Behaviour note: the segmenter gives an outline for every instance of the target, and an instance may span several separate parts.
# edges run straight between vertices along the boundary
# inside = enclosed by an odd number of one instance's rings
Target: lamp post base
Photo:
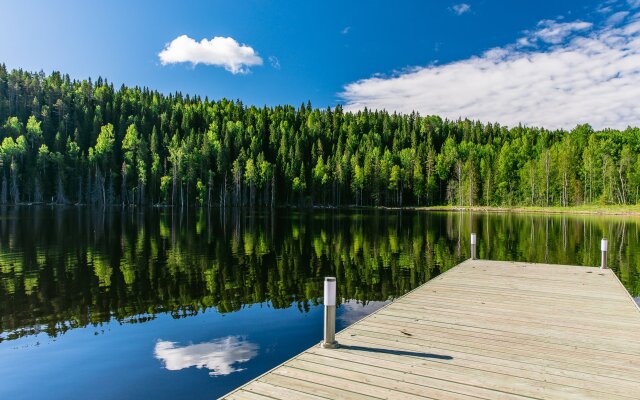
[[[321,348],[330,349],[335,349],[339,347],[339,343],[336,341],[332,341],[334,342],[321,342],[320,345]]]

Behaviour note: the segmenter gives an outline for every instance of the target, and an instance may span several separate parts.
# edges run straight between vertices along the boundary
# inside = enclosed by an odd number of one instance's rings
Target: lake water
[[[322,277],[337,276],[339,304],[337,329],[344,327],[469,257],[469,236],[472,231],[477,233],[479,258],[598,266],[600,237],[609,237],[610,265],[633,296],[640,296],[639,219],[617,217],[378,211],[332,211],[257,213],[210,210],[173,211],[169,209],[113,209],[103,213],[74,208],[10,208],[0,208],[0,399],[150,398],[161,399],[214,399],[322,340]]]

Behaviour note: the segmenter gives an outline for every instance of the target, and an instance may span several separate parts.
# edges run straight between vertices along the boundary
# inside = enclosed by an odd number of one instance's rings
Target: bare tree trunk
[[[64,204],[66,203],[66,199],[64,193],[64,186],[62,180],[62,175],[60,171],[58,171],[58,175],[56,189],[56,203],[59,204]]]
[[[606,182],[606,173],[608,161],[608,158],[605,157],[603,158],[602,169],[603,183],[602,194],[605,195],[607,189]]]
[[[623,178],[622,173],[622,166],[621,166],[618,171],[619,173],[619,177],[621,188],[620,193],[621,191],[621,200],[623,204],[626,204],[626,192]]]
[[[275,204],[275,172],[272,176],[271,187],[271,208],[273,208]]]
[[[99,195],[102,199],[102,202],[103,206],[106,205],[106,198],[105,181],[105,177],[103,177],[98,167],[96,165],[96,180],[95,184],[97,189],[98,189]]]
[[[6,204],[7,202],[7,180],[5,175],[3,173],[2,179],[2,183],[0,189],[0,204]]]
[[[176,190],[177,180],[177,167],[174,163],[173,167],[173,171],[172,188],[171,205],[173,206],[175,203]]]
[[[567,205],[567,174],[564,170],[563,172],[562,187],[562,205],[565,206]]]
[[[255,195],[254,191],[255,189],[253,181],[251,181],[249,189],[249,203],[252,208],[253,208],[255,199],[254,200]]]
[[[490,204],[490,197],[491,179],[491,172],[489,172],[487,177],[487,181],[486,188],[487,186],[486,197],[486,206],[488,207]]]
[[[460,198],[459,203],[460,206],[463,206],[463,197],[462,178],[462,164],[460,160],[457,165],[458,184],[459,198]]]
[[[211,171],[209,174],[208,186],[207,203],[207,207],[210,208],[211,206],[211,193],[213,185],[213,179]]]
[[[138,204],[142,206],[144,204],[145,198],[145,185],[142,183],[140,183],[139,186],[139,200]]]
[[[545,180],[546,186],[545,192],[546,200],[546,207],[550,206],[549,205],[549,190],[550,168],[550,155],[548,154],[548,150],[545,152],[544,159]]]
[[[105,207],[107,203],[108,204],[110,205],[115,204],[115,193],[113,179],[111,176],[108,177],[109,181],[108,189],[107,193]]]
[[[82,174],[80,174],[78,178],[78,184],[77,199],[77,203],[75,204],[82,204],[83,183],[83,181]]]
[[[593,201],[593,173],[591,170],[591,168],[589,168],[589,203],[592,203]]]
[[[125,162],[123,162],[121,172],[122,181],[121,184],[121,199],[122,207],[124,207],[127,200],[127,193],[126,178],[126,174],[127,166]]]
[[[34,202],[37,203],[41,203],[43,199],[42,196],[41,188],[40,177],[36,177],[34,187]]]
[[[474,184],[474,180],[475,178],[472,171],[469,171],[469,186],[468,191],[469,191],[468,195],[469,195],[468,200],[468,204],[471,208],[473,206],[473,202]]]
[[[12,159],[11,164],[11,196],[14,204],[18,204],[20,201],[20,195],[17,180],[17,164],[14,159]]]

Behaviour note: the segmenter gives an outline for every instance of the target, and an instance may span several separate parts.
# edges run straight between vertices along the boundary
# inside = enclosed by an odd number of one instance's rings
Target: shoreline
[[[530,207],[526,206],[508,207],[468,207],[446,206],[420,207],[412,207],[417,211],[437,211],[460,212],[476,212],[499,213],[528,214],[562,214],[579,215],[602,216],[621,216],[640,217],[640,206],[632,205],[634,206],[580,206],[558,207]]]
[[[457,212],[462,213],[466,212],[481,213],[512,214],[558,214],[600,216],[617,216],[640,217],[640,205],[588,205],[561,207],[557,206],[547,207],[516,206],[512,207],[474,206],[414,206],[400,207],[378,206],[358,206],[352,205],[332,206],[318,205],[307,207],[303,207],[295,205],[279,205],[272,208],[266,207],[254,207],[255,211],[268,209],[281,210],[371,210],[404,211],[435,212]],[[95,206],[83,203],[58,204],[54,203],[21,203],[17,204],[0,204],[0,208],[12,207],[21,208],[41,207],[56,208],[94,208]],[[207,209],[207,206],[175,206],[163,204],[143,205],[126,205],[114,204],[104,207],[107,209],[121,208],[154,209],[172,208]],[[250,209],[246,206],[230,206],[226,209]],[[220,206],[211,206],[212,209],[220,209]],[[103,209],[100,205],[97,209]]]

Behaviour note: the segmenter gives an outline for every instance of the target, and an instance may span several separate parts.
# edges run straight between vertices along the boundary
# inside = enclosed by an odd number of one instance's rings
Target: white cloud
[[[618,23],[623,21],[629,14],[629,12],[627,11],[621,11],[615,13],[607,18],[606,23],[612,25],[618,24]]]
[[[465,13],[470,11],[471,8],[469,4],[464,3],[460,3],[452,6],[452,11],[458,15],[461,15]]]
[[[552,20],[543,20],[538,23],[538,29],[531,33],[529,33],[531,39],[538,39],[544,42],[554,44],[560,43],[573,33],[577,31],[582,31],[592,27],[591,23],[581,21],[567,22],[559,22]]]
[[[351,26],[347,26],[341,31],[341,35],[342,34],[344,35],[349,33],[351,29]]]
[[[163,65],[178,63],[188,62],[194,65],[203,64],[223,67],[228,71],[234,74],[243,73],[248,73],[251,66],[262,65],[263,61],[251,47],[243,44],[239,44],[236,40],[230,37],[215,37],[211,40],[203,39],[199,42],[191,38],[186,35],[182,35],[170,42],[165,47],[158,55]]]
[[[601,5],[600,7],[595,10],[598,12],[604,14],[608,13],[612,11],[612,7],[604,5]]]
[[[620,25],[614,26],[603,24],[595,28],[582,21],[564,23],[543,21],[538,28],[513,44],[490,50],[481,55],[448,64],[413,68],[387,78],[376,76],[348,84],[340,95],[346,102],[346,110],[355,111],[365,107],[408,113],[414,111],[456,119],[460,117],[511,125],[522,124],[569,129],[580,123],[589,123],[596,128],[624,128],[629,125],[640,126],[640,13],[624,18]]]
[[[257,355],[258,345],[250,342],[239,336],[230,336],[205,343],[177,346],[175,342],[163,341],[158,341],[155,346],[154,356],[163,362],[166,369],[174,371],[192,367],[203,368],[208,368],[210,376],[219,376],[228,375],[234,372],[242,371],[244,369],[234,367],[234,364],[247,362]]]
[[[636,8],[640,7],[640,0],[628,0],[628,4],[629,4],[631,8]]]

